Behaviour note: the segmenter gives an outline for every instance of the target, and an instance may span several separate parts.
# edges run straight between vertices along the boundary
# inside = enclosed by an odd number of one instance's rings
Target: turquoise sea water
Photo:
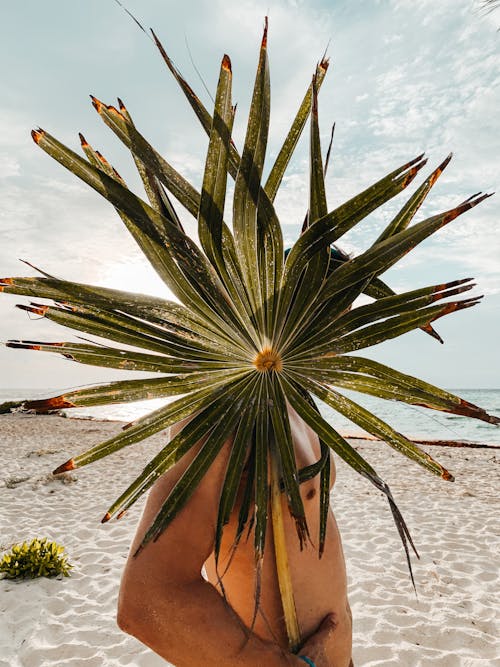
[[[383,400],[351,392],[345,392],[349,397],[373,412],[382,419],[407,436],[417,439],[435,439],[462,440],[495,444],[500,444],[500,428],[481,421],[434,411],[397,402]],[[68,416],[126,421],[130,421],[166,403],[162,398],[130,404],[70,410],[65,411]],[[492,414],[500,416],[500,389],[452,389],[451,391],[465,399],[482,407]],[[36,390],[32,389],[0,389],[0,401],[47,397],[61,393],[61,389]],[[323,415],[341,434],[363,435],[362,430],[326,406],[322,406]]]

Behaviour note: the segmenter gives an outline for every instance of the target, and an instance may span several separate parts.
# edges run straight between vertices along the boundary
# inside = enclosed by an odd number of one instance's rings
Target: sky
[[[122,0],[146,27],[153,27],[174,60],[208,106],[216,84],[222,54],[231,55],[234,78],[233,99],[239,103],[233,137],[241,148],[265,14],[270,15],[269,48],[272,95],[269,158],[276,155],[318,61],[327,47],[331,65],[319,98],[322,143],[326,146],[333,121],[336,125],[334,147],[327,179],[328,206],[335,207],[403,163],[425,151],[429,161],[424,177],[452,150],[455,157],[431,192],[417,220],[448,209],[478,191],[500,190],[500,31],[500,11],[485,15],[478,0],[377,0],[370,2],[278,0],[220,1]],[[110,104],[121,96],[142,133],[184,175],[199,188],[207,142],[195,118],[150,40],[113,0],[46,0],[40,12],[40,3],[28,0],[2,7],[0,135],[0,276],[35,275],[20,259],[27,260],[54,275],[73,280],[168,296],[110,205],[34,146],[29,130],[41,126],[77,151],[79,131],[112,162],[137,193],[141,191],[130,156],[91,108],[89,93]],[[500,388],[499,326],[500,322],[500,211],[498,194],[453,222],[383,276],[397,292],[469,276],[477,280],[476,294],[486,295],[480,305],[440,320],[435,326],[446,341],[443,346],[418,330],[362,353],[446,388]],[[0,347],[0,388],[49,387],[63,390],[88,383],[126,377],[123,373],[84,367],[57,356]],[[288,170],[276,203],[287,241],[294,242],[307,205],[307,140],[305,136]],[[71,332],[13,307],[24,298],[0,295],[0,339],[75,340]],[[355,255],[370,245],[409,195],[409,190],[370,216],[338,244]],[[196,234],[193,222],[183,216],[190,233]]]

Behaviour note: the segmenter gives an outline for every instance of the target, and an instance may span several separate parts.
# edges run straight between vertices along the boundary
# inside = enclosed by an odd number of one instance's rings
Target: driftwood
[[[429,440],[411,439],[415,444],[419,444],[427,446],[440,446],[445,447],[466,448],[489,449],[500,449],[500,445],[490,445],[483,443],[465,441],[447,440]],[[361,436],[349,434],[344,434],[343,437],[347,439],[351,439],[367,441],[382,441],[381,439],[371,436]]]

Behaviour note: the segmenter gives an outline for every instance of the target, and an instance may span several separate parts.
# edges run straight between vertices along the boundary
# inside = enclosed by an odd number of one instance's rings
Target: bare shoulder
[[[319,440],[315,431],[308,425],[303,420],[289,404],[288,407],[288,414],[295,453],[297,466],[299,469],[310,464],[319,459],[321,452]],[[333,487],[336,476],[335,465],[332,453],[330,455],[331,466],[330,479],[330,486]]]
[[[136,577],[141,573],[150,578],[153,572],[160,571],[164,582],[166,574],[174,580],[199,576],[203,564],[212,551],[220,492],[230,451],[231,441],[227,440],[220,453],[184,507],[157,540],[148,544],[135,558],[134,556],[147,530],[160,510],[165,500],[191,463],[202,446],[203,440],[199,443],[156,482],[149,494],[133,540],[123,578]],[[172,429],[169,437],[173,437],[182,429],[182,423]]]

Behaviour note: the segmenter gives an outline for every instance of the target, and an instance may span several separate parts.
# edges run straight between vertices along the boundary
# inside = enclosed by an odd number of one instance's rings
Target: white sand
[[[355,444],[391,486],[420,551],[422,560],[414,564],[418,601],[410,584],[403,552],[387,506],[380,494],[340,463],[338,467],[338,481],[332,501],[342,533],[350,578],[350,597],[354,618],[354,658],[356,667],[489,667],[500,666],[499,588],[499,538],[498,485],[500,454],[496,451],[435,448],[431,452],[458,476],[454,484],[442,482],[408,462],[381,443],[359,442]],[[119,424],[25,415],[0,416],[0,547],[5,548],[16,542],[44,535],[65,545],[74,569],[70,579],[42,579],[20,582],[0,581],[0,667],[164,667],[167,663],[116,628],[114,617],[120,574],[139,512],[139,506],[119,522],[101,525],[99,520],[122,486],[115,479],[131,480],[164,441],[164,434],[123,451],[109,459],[72,473],[65,483],[47,478],[47,473],[61,462],[118,430]]]

